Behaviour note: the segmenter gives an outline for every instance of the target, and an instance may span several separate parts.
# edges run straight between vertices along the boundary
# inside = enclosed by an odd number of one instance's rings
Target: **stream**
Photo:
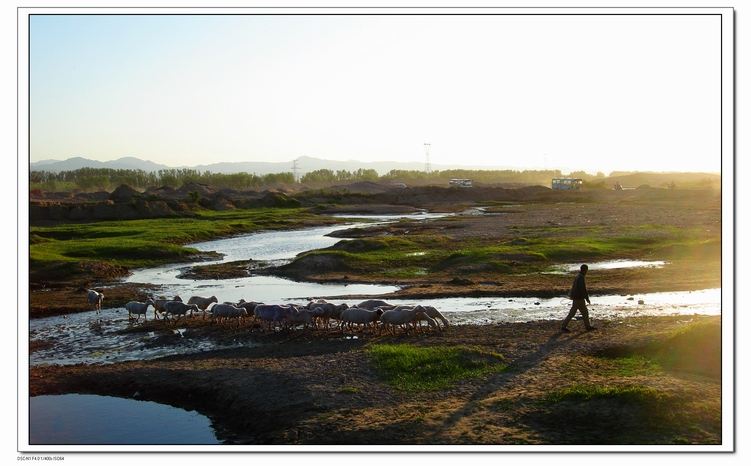
[[[95,316],[94,311],[29,320],[29,340],[47,341],[50,345],[30,353],[29,362],[31,366],[46,364],[111,363],[123,361],[150,359],[175,354],[205,351],[228,347],[215,342],[185,339],[179,344],[161,345],[154,342],[165,336],[149,332],[122,333],[121,330],[140,324],[130,322],[125,308],[108,308]],[[336,302],[336,296],[363,295],[375,298],[397,290],[395,286],[363,284],[322,284],[297,282],[278,277],[256,276],[225,280],[192,280],[178,277],[185,269],[194,265],[208,265],[212,261],[192,264],[171,265],[134,271],[125,281],[129,283],[149,283],[163,286],[163,295],[170,298],[178,294],[186,301],[192,295],[217,296],[220,302],[253,301],[304,304],[311,298],[325,297]],[[445,215],[421,214],[401,216],[352,217],[352,223],[290,231],[267,231],[188,245],[202,251],[214,251],[224,255],[219,262],[251,260],[282,263],[305,251],[329,247],[342,239],[326,236],[333,231],[382,222],[391,222],[406,217],[428,221]],[[571,304],[564,296],[550,299],[519,297],[467,298],[463,297],[402,301],[393,304],[431,305],[439,309],[453,325],[563,319]],[[721,311],[721,288],[686,292],[664,292],[630,296],[591,295],[590,317],[595,321],[603,319],[624,319],[635,316],[684,315],[719,315]],[[670,267],[664,262],[642,262],[610,261],[589,264],[591,274],[599,268],[630,267]],[[572,273],[578,264],[562,264],[549,273]],[[173,338],[184,338],[184,329],[175,329]],[[153,307],[146,316],[153,320]],[[362,223],[366,217],[371,222]]]

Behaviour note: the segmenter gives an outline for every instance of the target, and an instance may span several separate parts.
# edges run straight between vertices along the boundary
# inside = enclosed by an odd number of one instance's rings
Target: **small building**
[[[583,180],[579,178],[552,178],[552,189],[556,190],[583,190]]]
[[[449,188],[470,188],[474,185],[473,184],[471,179],[463,179],[453,178],[449,180]]]

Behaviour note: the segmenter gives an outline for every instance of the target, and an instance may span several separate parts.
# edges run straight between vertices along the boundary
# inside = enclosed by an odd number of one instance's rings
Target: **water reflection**
[[[68,394],[38,396],[29,398],[29,445],[202,445],[219,444],[208,418],[193,411],[187,411],[158,403],[93,395]]]
[[[629,260],[614,260],[591,263],[587,263],[589,270],[601,270],[625,268],[645,267],[656,268],[661,268],[668,264],[664,261],[651,261]],[[569,273],[578,271],[582,264],[578,263],[576,264],[564,264],[553,267],[551,273]]]

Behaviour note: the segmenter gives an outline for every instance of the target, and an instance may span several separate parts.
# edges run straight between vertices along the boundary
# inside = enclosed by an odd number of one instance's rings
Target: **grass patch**
[[[518,233],[499,239],[474,238],[454,242],[449,236],[437,234],[407,234],[360,237],[342,241],[331,247],[301,254],[290,264],[289,270],[304,269],[313,265],[322,266],[319,270],[379,279],[407,279],[417,277],[440,277],[448,272],[458,272],[466,276],[489,274],[526,275],[546,272],[552,265],[569,261],[592,261],[616,258],[641,258],[656,251],[662,251],[674,244],[682,242],[701,242],[703,233],[692,229],[679,229],[663,225],[609,226],[592,225],[565,227],[554,226],[517,228]]]
[[[550,393],[543,398],[543,403],[548,404],[560,403],[564,401],[583,402],[587,402],[602,398],[613,399],[617,399],[628,404],[637,404],[645,408],[654,409],[661,409],[668,401],[668,395],[653,388],[634,385],[618,387],[605,387],[582,385],[578,385]]]
[[[632,430],[637,424],[648,429],[636,434],[651,438],[673,438],[667,443],[684,443],[686,434],[693,437],[715,440],[717,433],[721,432],[721,418],[719,400],[707,400],[702,392],[669,392],[641,385],[604,386],[576,385],[551,392],[541,400],[541,404],[548,407],[549,415],[556,413],[577,422],[598,423],[617,427],[612,433],[620,435],[634,435],[627,432],[617,432],[618,429]],[[601,417],[604,411],[610,413],[610,417],[606,420]],[[659,436],[651,437],[650,430]]]
[[[669,335],[664,340],[651,343],[641,351],[645,354],[653,356],[666,370],[690,372],[719,379],[721,372],[721,327],[720,322],[708,321],[697,321],[681,327]]]
[[[130,268],[146,267],[171,262],[178,262],[186,260],[199,251],[183,246],[191,243],[263,230],[300,228],[314,224],[336,223],[340,221],[329,217],[321,218],[300,209],[258,209],[250,210],[220,212],[212,211],[197,211],[184,218],[107,221],[78,224],[66,224],[48,227],[30,226],[29,231],[29,257],[31,266],[38,267],[60,262],[78,262],[82,260],[100,260],[105,257],[109,263]]]
[[[690,373],[716,379],[721,378],[721,322],[714,320],[706,320],[702,319],[683,326],[667,334],[658,336],[650,343],[640,346],[611,347],[604,351],[599,355],[610,359],[616,363],[619,371],[625,375],[648,373],[655,370],[659,370]]]
[[[435,391],[448,388],[455,382],[461,379],[479,377],[483,375],[506,370],[507,366],[502,355],[464,346],[452,346],[420,347],[404,344],[378,344],[369,347],[366,351],[373,358],[376,369],[388,382],[398,390],[407,392],[428,391]]]
[[[355,387],[342,387],[337,390],[337,393],[344,393],[355,394],[359,393],[359,389]]]

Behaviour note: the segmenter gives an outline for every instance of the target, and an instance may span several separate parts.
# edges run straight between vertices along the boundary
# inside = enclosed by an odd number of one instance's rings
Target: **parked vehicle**
[[[552,189],[565,190],[583,190],[583,180],[579,178],[552,178]]]
[[[470,188],[474,185],[473,184],[471,179],[463,179],[453,178],[449,180],[449,188]]]

